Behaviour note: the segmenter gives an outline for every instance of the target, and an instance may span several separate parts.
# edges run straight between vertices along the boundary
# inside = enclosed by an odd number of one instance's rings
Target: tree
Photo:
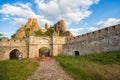
[[[47,31],[45,34],[47,35],[45,36],[52,36],[54,32],[54,27],[51,26]]]
[[[41,29],[37,30],[39,31],[35,31],[35,36],[44,36],[44,35]]]
[[[11,37],[12,39],[15,38],[16,33],[15,35],[14,33]]]

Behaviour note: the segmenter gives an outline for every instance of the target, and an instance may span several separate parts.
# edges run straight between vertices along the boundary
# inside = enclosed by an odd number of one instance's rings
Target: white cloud
[[[13,18],[13,21],[10,22],[15,25],[15,26],[20,27],[22,24],[25,24],[27,22],[27,18],[17,18],[15,17],[15,18]],[[14,22],[13,21],[14,21]]]
[[[120,19],[114,18],[108,18],[107,21],[101,21],[97,23],[98,26],[103,27],[108,27],[113,25],[120,24]]]
[[[40,25],[44,26],[42,25],[46,22],[50,23],[51,22],[46,19],[44,18],[46,17],[42,16],[35,14],[35,13],[31,8],[31,4],[29,3],[24,4],[20,3],[16,3],[12,5],[10,4],[6,4],[2,5],[2,8],[0,10],[0,14],[4,14],[4,18],[1,20],[10,20],[10,24],[11,23],[16,26],[20,26],[22,24],[26,23],[28,18],[37,18],[39,23],[40,23]]]
[[[46,0],[35,0],[35,2],[38,6],[39,9],[42,14],[42,15],[51,17],[52,19],[52,20],[56,21],[54,20],[58,20],[62,19],[66,21],[65,22],[69,23],[74,22],[78,22],[87,17],[91,14],[91,13],[92,12],[87,9],[93,4],[95,4],[99,2],[99,0],[50,0],[46,2]]]
[[[32,5],[31,3],[27,3],[25,4],[21,3],[7,4],[2,5],[2,8],[0,8],[0,14],[3,14],[4,16],[3,20],[10,20],[11,23],[18,26],[27,22],[27,18],[37,18],[38,22],[39,22],[40,26],[44,26],[44,25],[46,22],[50,24],[54,22],[55,23],[57,21],[62,19],[65,20],[66,24],[71,24],[73,22],[79,23],[79,22],[87,17],[89,17],[92,12],[89,9],[90,6],[94,4],[96,4],[100,1],[98,0],[34,0],[37,5],[39,9],[40,13],[39,15],[34,12],[31,7]],[[72,28],[68,30],[72,31],[75,35],[79,34],[80,31],[86,30],[91,31],[97,29],[96,28],[92,28],[92,27],[88,29],[86,28],[81,28],[74,29]],[[49,21],[52,20],[53,22]]]
[[[71,28],[69,29],[75,36],[78,35],[85,33],[91,32],[102,28],[104,27],[108,27],[113,25],[120,24],[120,19],[112,18],[108,18],[107,21],[100,21],[97,23],[96,24],[94,27],[89,27],[85,28],[81,27],[82,28]]]
[[[6,20],[10,20],[10,18],[6,17],[5,17],[0,21],[4,20],[2,21]]]
[[[0,32],[0,34],[7,35],[9,33],[5,32]]]
[[[36,17],[35,13],[33,12],[28,4],[21,4],[19,3],[14,5],[6,4],[3,5],[1,10],[0,11],[1,14],[4,14],[13,16],[17,16],[28,17],[32,17],[30,16]]]
[[[82,28],[71,28],[69,29],[73,34],[74,35],[76,36],[87,32],[90,32],[100,29],[96,27],[90,27],[86,28],[80,27]]]
[[[85,29],[83,28],[70,28],[69,30],[74,34],[72,35],[76,35],[74,36],[79,35],[79,32]]]
[[[100,29],[96,27],[89,27],[85,29],[90,32],[93,31]]]

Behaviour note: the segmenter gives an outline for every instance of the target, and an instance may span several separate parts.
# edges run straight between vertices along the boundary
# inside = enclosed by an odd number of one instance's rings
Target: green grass
[[[39,64],[37,61],[33,60],[7,60],[5,61],[0,61],[0,80],[26,80],[29,76],[33,74],[34,71],[38,68]]]
[[[110,52],[104,52],[93,54],[89,54],[78,56],[74,56],[60,55],[56,57],[55,57],[60,64],[66,72],[76,80],[120,80],[120,51],[114,51]]]

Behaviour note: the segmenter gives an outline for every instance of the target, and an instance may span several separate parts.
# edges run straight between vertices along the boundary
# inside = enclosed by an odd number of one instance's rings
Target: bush
[[[45,34],[47,35],[45,36],[52,36],[54,32],[54,27],[50,27]]]
[[[35,36],[44,36],[44,35],[41,29],[37,30],[39,31],[35,31]]]

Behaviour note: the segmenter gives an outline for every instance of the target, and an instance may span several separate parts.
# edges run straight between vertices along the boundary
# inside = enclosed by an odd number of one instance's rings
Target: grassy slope
[[[40,64],[36,61],[28,60],[19,60],[21,61],[17,60],[7,60],[5,61],[0,61],[0,80],[26,80],[29,76],[33,74],[33,73],[37,68],[39,65]]]
[[[55,58],[60,62],[61,65],[66,71],[70,75],[76,80],[120,80],[120,51],[114,51],[110,52],[104,52],[95,54],[91,54],[79,56],[74,56],[60,55]]]

